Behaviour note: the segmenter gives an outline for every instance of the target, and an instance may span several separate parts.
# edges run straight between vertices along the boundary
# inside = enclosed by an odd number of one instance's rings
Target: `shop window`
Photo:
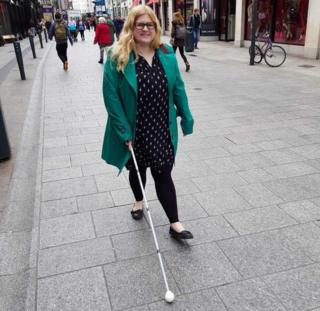
[[[271,36],[273,38],[274,42],[291,44],[304,45],[305,41],[308,8],[309,0],[258,0],[257,7],[257,30],[256,32],[257,36],[261,38],[267,31]],[[252,26],[252,16],[253,12],[252,7],[252,0],[247,0],[246,11],[246,23],[245,40],[251,40]]]
[[[274,40],[275,42],[282,43],[297,44],[304,45],[305,41],[306,28],[307,22],[307,18],[308,6],[309,0],[278,0],[277,3]]]
[[[0,1],[0,33],[1,31],[2,35],[11,34],[12,32],[11,26],[9,18],[9,14],[7,6],[7,3],[1,3]]]

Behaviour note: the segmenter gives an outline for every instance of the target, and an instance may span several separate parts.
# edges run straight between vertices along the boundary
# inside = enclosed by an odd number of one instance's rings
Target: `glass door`
[[[235,37],[235,18],[236,4],[236,0],[221,0],[220,4],[219,13],[219,39],[223,41],[233,41]]]

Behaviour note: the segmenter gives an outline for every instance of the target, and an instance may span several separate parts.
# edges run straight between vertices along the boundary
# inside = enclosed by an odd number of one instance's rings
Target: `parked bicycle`
[[[271,40],[270,35],[271,34],[267,33],[263,36],[263,41],[259,41],[257,37],[256,39],[257,44],[255,46],[254,61],[256,64],[261,63],[261,62],[263,58],[268,66],[272,67],[278,67],[282,65],[285,61],[286,59],[286,54],[287,56],[285,49],[278,45],[274,45]],[[249,53],[251,56],[251,46],[249,49]]]

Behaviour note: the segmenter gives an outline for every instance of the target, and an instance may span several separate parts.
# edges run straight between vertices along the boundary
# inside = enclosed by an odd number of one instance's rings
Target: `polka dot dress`
[[[139,166],[150,167],[160,173],[165,166],[172,166],[174,162],[174,157],[173,146],[171,142],[169,130],[169,116],[168,93],[168,87],[167,80],[165,73],[157,56],[155,55],[152,61],[152,67],[141,55],[136,65],[136,72],[138,91],[136,128],[134,144],[135,153],[137,160]],[[132,164],[132,158],[126,167],[131,170]]]

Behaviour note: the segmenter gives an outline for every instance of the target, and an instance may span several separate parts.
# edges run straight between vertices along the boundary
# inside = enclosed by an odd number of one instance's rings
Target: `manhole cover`
[[[317,66],[309,65],[300,65],[297,67],[309,68],[313,68]]]
[[[193,88],[193,90],[202,90],[202,88],[196,87],[198,88]]]

